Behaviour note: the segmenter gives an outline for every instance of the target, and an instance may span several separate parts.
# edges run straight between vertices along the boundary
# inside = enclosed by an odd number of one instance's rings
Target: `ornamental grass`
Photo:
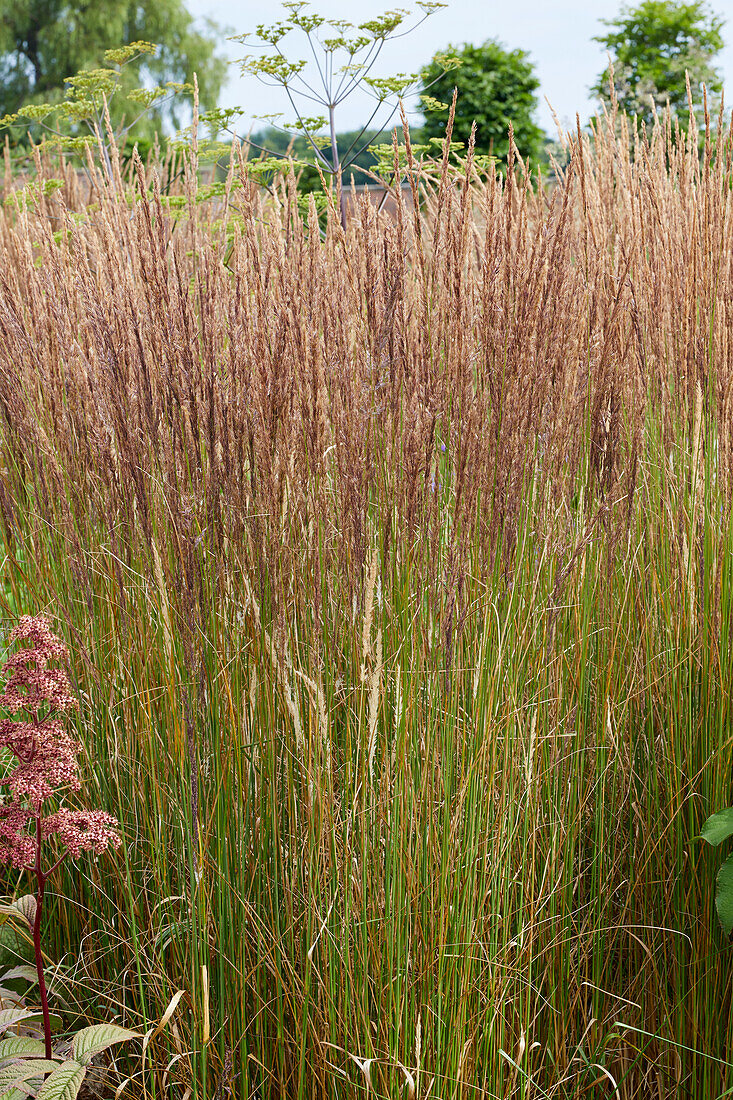
[[[84,753],[109,765],[88,769],[90,797],[118,818],[124,842],[116,858],[58,869],[61,905],[48,953],[66,962],[82,1013],[100,1011],[149,1036],[143,1060],[131,1061],[125,1096],[198,1098],[631,1098],[716,1097],[733,1086],[730,949],[715,922],[714,857],[695,840],[708,813],[730,804],[733,581],[733,130],[723,119],[700,136],[663,119],[649,136],[614,116],[567,137],[567,163],[551,186],[538,183],[515,157],[504,174],[407,163],[414,202],[398,186],[392,217],[359,199],[344,232],[334,207],[320,223],[314,204],[304,217],[291,177],[263,195],[248,186],[236,149],[221,197],[197,203],[195,148],[187,155],[175,203],[153,167],[91,172],[81,202],[77,177],[19,194],[0,217],[0,531],[5,615],[51,613],[70,648],[84,716]]]

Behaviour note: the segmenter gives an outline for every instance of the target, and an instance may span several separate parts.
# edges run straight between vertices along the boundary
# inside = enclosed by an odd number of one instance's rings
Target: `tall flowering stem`
[[[65,670],[55,664],[68,658],[67,648],[58,636],[52,633],[46,617],[23,616],[10,633],[10,641],[24,643],[1,667],[5,686],[0,698],[0,709],[13,716],[0,720],[0,748],[8,749],[15,756],[15,766],[0,782],[5,790],[0,806],[0,861],[35,876],[36,909],[33,924],[33,940],[43,1020],[46,1058],[52,1057],[50,1018],[41,944],[42,913],[47,879],[66,857],[77,858],[84,851],[100,852],[121,846],[117,820],[102,811],[77,811],[62,807],[46,813],[48,800],[57,799],[64,790],[79,791],[78,756],[82,746],[64,729],[63,716],[76,705]],[[46,848],[50,849],[51,857],[45,857]]]

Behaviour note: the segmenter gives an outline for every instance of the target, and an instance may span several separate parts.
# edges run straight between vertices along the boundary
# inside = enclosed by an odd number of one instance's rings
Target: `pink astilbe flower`
[[[8,658],[3,666],[2,674],[8,678],[5,689],[0,698],[0,707],[11,713],[16,713],[20,710],[28,710],[36,715],[40,707],[47,707],[56,712],[64,712],[77,705],[70,689],[67,675],[63,669],[48,667],[49,661],[67,657],[68,651],[62,640],[51,632],[47,620],[43,617],[23,616],[10,633],[10,641],[27,640],[31,647],[23,648]]]
[[[36,841],[25,831],[26,827],[32,816],[30,811],[23,808],[16,800],[0,807],[0,862],[11,864],[14,868],[19,869],[32,865],[35,857]]]
[[[120,845],[121,840],[117,831],[118,823],[112,816],[102,811],[72,811],[63,809],[45,818],[42,823],[42,834],[44,838],[57,835],[74,859],[84,851],[102,852],[110,845],[117,849]]]
[[[78,775],[77,756],[81,748],[80,744],[69,736],[58,721],[49,718],[38,722],[0,721],[0,746],[10,748],[18,758],[18,765],[1,783],[7,784],[15,798],[25,796],[35,803],[43,802],[59,787],[66,786],[73,790],[81,789]]]
[[[39,836],[45,839],[55,835],[66,847],[67,853],[76,859],[82,851],[102,852],[110,845],[119,846],[115,820],[101,812],[61,810],[45,819],[41,814],[41,805],[61,788],[79,791],[78,758],[81,746],[64,728],[58,717],[76,705],[66,673],[61,667],[49,667],[50,662],[66,658],[68,651],[62,640],[52,633],[45,617],[23,616],[10,634],[10,640],[30,643],[7,658],[1,673],[7,678],[4,690],[0,695],[0,707],[12,713],[25,712],[23,719],[0,719],[0,747],[10,749],[18,763],[0,783],[8,787],[12,800],[0,807],[0,861],[11,862],[15,867],[34,866],[36,839],[25,834],[29,825],[34,825]],[[30,858],[23,858],[30,851]]]
[[[40,924],[46,879],[67,856],[76,859],[85,851],[100,854],[110,847],[119,848],[121,841],[116,820],[101,810],[87,811],[62,808],[44,815],[43,804],[62,790],[79,791],[78,761],[81,745],[66,731],[58,718],[77,705],[64,668],[49,667],[51,662],[65,659],[69,653],[62,640],[52,633],[46,617],[23,616],[10,634],[10,640],[28,643],[5,660],[0,674],[7,679],[0,697],[0,709],[21,717],[0,719],[0,747],[11,751],[17,763],[0,782],[8,790],[8,797],[0,803],[0,862],[34,873],[37,885],[33,935],[44,1023],[46,1058],[51,1058],[50,1024],[40,939]],[[43,866],[42,844],[50,839],[63,847],[52,866]]]
[[[51,632],[46,618],[24,616],[10,633],[11,640],[24,640],[31,643],[8,658],[3,665],[2,674],[7,677],[5,688],[0,697],[0,707],[14,714],[25,710],[26,720],[14,721],[8,718],[0,722],[0,746],[11,750],[18,759],[17,767],[1,782],[7,785],[16,800],[25,798],[36,808],[62,786],[79,790],[77,757],[80,750],[80,744],[72,739],[55,716],[68,710],[77,703],[71,692],[66,672],[60,668],[49,668],[49,661],[67,657],[67,649],[61,640]]]

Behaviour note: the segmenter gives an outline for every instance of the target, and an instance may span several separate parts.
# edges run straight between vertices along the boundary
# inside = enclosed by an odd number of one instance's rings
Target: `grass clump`
[[[99,801],[121,821],[124,860],[88,868],[59,917],[57,954],[70,949],[79,980],[144,1033],[176,1002],[127,1088],[149,1096],[388,1097],[716,1096],[731,1086],[730,955],[714,918],[714,860],[694,839],[709,812],[729,803],[733,536],[731,513],[733,133],[721,125],[700,162],[696,142],[661,125],[647,141],[613,120],[569,141],[567,169],[555,188],[534,187],[512,163],[505,178],[478,177],[468,156],[462,177],[413,174],[417,206],[399,189],[392,219],[361,202],[344,231],[334,208],[322,233],[314,209],[305,223],[287,180],[266,203],[239,178],[236,157],[216,206],[195,203],[195,163],[188,159],[182,193],[191,199],[172,219],[154,176],[137,164],[138,201],[102,173],[92,179],[93,212],[72,218],[71,183],[8,208],[0,223],[0,511],[8,610],[53,612],[79,660],[86,724],[111,767],[97,775]]]

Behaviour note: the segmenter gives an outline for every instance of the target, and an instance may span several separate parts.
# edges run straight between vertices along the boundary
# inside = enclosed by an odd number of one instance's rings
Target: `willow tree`
[[[138,41],[159,42],[157,52],[141,54],[137,67],[130,65],[122,78],[132,88],[144,83],[190,82],[196,72],[202,107],[215,107],[225,77],[226,61],[216,50],[216,26],[209,21],[199,30],[182,0],[106,0],[102,5],[83,0],[16,0],[4,4],[0,22],[0,116],[8,115],[29,104],[63,98],[68,76],[96,66],[102,53]],[[181,100],[171,97],[145,118],[147,127],[165,120],[176,126],[180,121]]]

